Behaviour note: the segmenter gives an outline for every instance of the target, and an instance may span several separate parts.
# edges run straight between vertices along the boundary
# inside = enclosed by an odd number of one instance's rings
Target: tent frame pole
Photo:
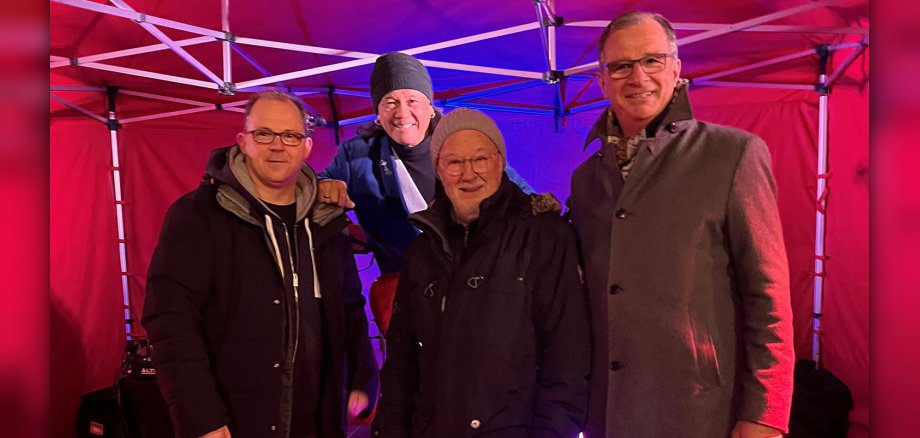
[[[827,64],[831,53],[827,45],[817,46],[816,51],[819,55],[819,74],[817,91],[819,92],[819,106],[817,152],[817,179],[816,202],[815,249],[813,294],[812,358],[818,368],[821,363],[821,347],[824,281],[825,276],[824,263],[826,259],[825,248],[827,192],[828,162],[828,145],[827,141],[829,96],[828,77],[826,73]]]
[[[134,321],[131,312],[131,302],[128,264],[127,255],[127,240],[125,234],[124,200],[122,190],[121,171],[118,135],[118,130],[122,127],[116,116],[116,99],[119,91],[117,87],[108,86],[106,91],[108,111],[107,126],[109,130],[110,138],[113,190],[113,196],[115,211],[120,275],[123,297],[126,337],[130,340],[134,335],[133,327]]]

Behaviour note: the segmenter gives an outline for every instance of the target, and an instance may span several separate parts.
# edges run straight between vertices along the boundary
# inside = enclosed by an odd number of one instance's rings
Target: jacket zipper
[[[296,232],[297,226],[295,222],[294,233],[294,248],[291,248],[291,243],[286,225],[287,224],[283,224],[285,232],[285,237],[289,250],[289,263],[292,274],[292,278],[294,297],[294,312],[295,316],[294,339],[294,347],[290,362],[292,371],[295,362],[299,344],[299,277],[295,269],[293,253],[297,246],[296,238]]]

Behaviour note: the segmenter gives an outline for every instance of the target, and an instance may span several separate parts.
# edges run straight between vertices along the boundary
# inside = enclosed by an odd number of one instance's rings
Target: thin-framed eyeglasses
[[[620,79],[625,78],[631,75],[635,64],[638,64],[645,73],[650,74],[659,72],[665,69],[668,58],[676,59],[676,55],[672,53],[655,53],[646,56],[640,59],[630,60],[621,60],[609,62],[604,66],[610,79]]]
[[[280,133],[265,129],[256,129],[254,130],[246,131],[245,134],[250,134],[256,143],[265,145],[272,144],[274,141],[276,136],[281,139],[281,143],[287,146],[297,146],[301,145],[306,137],[305,134],[294,132],[282,132]]]
[[[474,173],[480,174],[490,170],[490,161],[500,153],[496,151],[497,152],[487,155],[481,155],[463,159],[455,157],[438,158],[443,163],[446,174],[450,176],[457,176],[462,174],[465,167],[465,163],[469,162]]]

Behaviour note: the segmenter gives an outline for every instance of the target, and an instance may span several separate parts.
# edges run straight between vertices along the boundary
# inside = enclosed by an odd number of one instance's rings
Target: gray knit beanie
[[[437,176],[437,161],[444,141],[452,134],[461,130],[473,130],[481,132],[495,144],[502,159],[502,170],[507,164],[505,145],[502,134],[492,119],[487,115],[477,110],[466,108],[458,108],[442,117],[434,131],[430,145],[430,153],[433,167]]]
[[[424,66],[415,58],[410,55],[398,52],[391,52],[377,58],[370,79],[371,95],[375,114],[381,100],[386,94],[399,89],[412,89],[421,92],[433,103],[433,92],[430,77]]]

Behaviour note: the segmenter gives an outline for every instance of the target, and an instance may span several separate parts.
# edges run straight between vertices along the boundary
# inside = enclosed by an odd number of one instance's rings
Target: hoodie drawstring
[[[309,218],[304,218],[304,225],[308,238],[308,244],[310,252],[310,258],[312,266],[313,278],[313,282],[314,298],[322,298],[322,296],[319,283],[315,258],[315,252],[313,243],[312,234],[310,227]]]
[[[274,250],[276,261],[280,271],[283,279],[285,276],[285,271],[284,269],[279,246],[273,229],[273,222],[270,215],[266,214],[265,217],[266,223],[266,227],[268,231]]]

